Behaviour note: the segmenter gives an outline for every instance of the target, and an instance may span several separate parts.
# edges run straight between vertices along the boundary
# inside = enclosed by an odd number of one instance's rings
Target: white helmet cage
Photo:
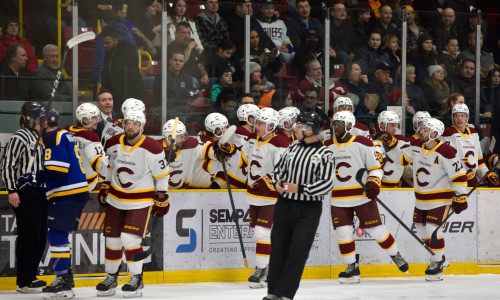
[[[253,125],[254,124],[248,122],[248,117],[253,117],[255,122],[255,118],[258,113],[260,109],[257,105],[251,104],[244,104],[239,107],[237,111],[237,117],[240,122],[245,122],[251,125]]]
[[[467,119],[466,123],[468,122],[469,116],[469,110],[467,105],[462,103],[460,104],[455,104],[452,109],[452,119],[455,113],[464,113],[467,115]]]
[[[141,133],[143,132],[146,121],[145,113],[139,110],[133,110],[128,112],[124,115],[123,124],[125,125],[126,120],[128,120],[137,121],[141,123]]]
[[[277,111],[269,107],[264,107],[266,108],[261,109],[257,115],[256,120],[256,121],[260,121],[265,123],[266,125],[266,133],[271,133],[275,130],[279,123],[279,115]],[[269,132],[268,127],[272,127],[272,128]]]
[[[419,111],[415,113],[412,119],[413,127],[415,132],[418,133],[419,129],[420,126],[424,124],[426,120],[430,119],[431,117],[430,113],[426,111]],[[419,125],[420,122],[422,122],[422,124]]]
[[[75,114],[78,121],[80,123],[86,128],[90,128],[91,126],[91,118],[95,116],[99,116],[100,118],[100,111],[98,107],[95,104],[91,103],[83,103],[77,107]],[[85,125],[84,120],[85,119],[87,119],[89,125]]]
[[[387,128],[387,125],[390,124],[396,123],[399,127],[400,121],[399,116],[393,111],[383,111],[379,114],[378,119],[378,123],[379,129],[384,131],[388,129],[386,128],[384,129],[381,128],[381,124],[384,123]]]
[[[334,113],[338,112],[338,107],[346,105],[351,106],[351,111],[354,111],[354,107],[353,103],[351,99],[347,97],[343,97],[341,96],[336,99],[335,98],[333,109],[334,109]]]
[[[173,135],[173,130],[175,122],[175,119],[170,119],[164,124],[162,130],[162,134],[165,139],[168,139],[168,137]],[[176,135],[187,134],[187,130],[185,125],[180,121],[179,120],[177,126],[176,131]]]
[[[294,107],[286,107],[284,108],[283,108],[278,112],[279,116],[279,120],[278,127],[285,130],[292,130],[292,127],[288,128],[285,128],[285,122],[287,122],[291,125],[293,126],[294,121],[292,119],[297,118],[300,113],[300,110],[299,110]]]
[[[426,120],[423,126],[429,128],[430,130],[429,136],[429,140],[427,143],[432,140],[439,139],[443,133],[444,131],[444,126],[443,122],[439,120],[434,118],[429,118],[431,119]],[[435,137],[431,137],[433,133],[437,133]]]
[[[141,110],[139,111],[145,112],[145,107],[144,103],[140,100],[133,98],[127,98],[123,103],[121,107],[121,110],[123,115],[127,114],[127,112],[134,110]]]
[[[345,133],[343,137],[341,138],[344,138],[346,134],[350,132],[355,125],[356,120],[354,116],[351,112],[347,111],[341,111],[336,113],[335,113],[332,120],[331,126],[333,129],[333,123],[336,121],[340,121],[344,122],[345,129]],[[347,128],[350,127],[350,129]]]
[[[221,138],[223,134],[224,130],[224,128],[228,127],[229,125],[228,119],[223,115],[219,113],[210,113],[206,118],[204,123],[206,130],[214,134],[217,138]],[[218,136],[216,133],[217,128],[221,130],[221,132]]]

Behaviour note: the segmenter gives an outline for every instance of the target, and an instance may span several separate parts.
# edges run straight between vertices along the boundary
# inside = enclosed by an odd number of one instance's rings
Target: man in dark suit
[[[113,111],[113,97],[110,91],[103,88],[98,94],[96,103],[101,113],[101,119],[97,126],[95,132],[101,139],[102,132],[105,127],[106,123],[114,119],[118,118],[118,114]]]
[[[115,102],[114,111],[119,112],[122,104],[127,98],[145,99],[145,93],[143,81],[138,65],[139,65],[136,51],[133,45],[126,41],[119,40],[117,30],[108,26],[103,29],[102,34],[102,41],[106,52],[104,60],[104,67],[102,75],[101,88],[110,90],[112,94]]]

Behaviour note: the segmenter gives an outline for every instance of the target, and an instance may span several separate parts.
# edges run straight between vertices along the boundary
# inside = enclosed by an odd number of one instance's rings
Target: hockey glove
[[[224,153],[225,156],[230,156],[236,153],[236,148],[234,144],[228,143],[220,144],[217,142],[219,141],[215,142],[213,146],[214,154],[215,158],[220,161],[222,160],[222,158],[221,154]]]
[[[489,182],[488,186],[491,187],[496,187],[500,186],[500,182],[498,177],[495,172],[490,172],[487,177],[488,177]]]
[[[151,214],[155,216],[162,217],[168,213],[170,207],[169,204],[169,197],[167,193],[163,198],[160,198],[158,194],[155,194],[154,199],[153,197],[154,202],[154,206],[153,206]]]
[[[34,171],[30,173],[26,173],[20,176],[17,181],[17,186],[18,190],[23,190],[29,188],[39,188],[43,187],[43,171]]]
[[[102,181],[100,185],[100,189],[99,191],[98,198],[100,206],[105,208],[108,204],[106,201],[107,196],[110,188],[110,182],[108,181]]]
[[[368,198],[375,201],[380,192],[380,188],[381,182],[379,178],[374,176],[369,176],[367,179],[366,185],[366,189],[365,193],[367,197]]]
[[[487,167],[489,168],[493,168],[491,167],[496,166],[498,170],[499,168],[500,170],[500,165],[498,165],[498,162],[499,158],[498,154],[494,153],[489,153],[485,158],[486,163],[487,161]]]
[[[452,207],[454,211],[456,214],[460,214],[460,213],[468,208],[467,199],[467,195],[465,194],[461,194],[463,195],[454,195],[452,199]]]
[[[384,145],[385,150],[388,151],[392,149],[396,146],[398,142],[397,138],[386,132],[380,132],[377,139],[382,141]]]

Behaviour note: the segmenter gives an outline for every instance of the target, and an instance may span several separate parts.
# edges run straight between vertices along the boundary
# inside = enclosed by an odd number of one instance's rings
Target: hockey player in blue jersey
[[[44,298],[74,298],[72,287],[74,286],[72,274],[70,270],[71,258],[71,246],[69,240],[69,233],[78,228],[79,219],[82,211],[89,198],[89,191],[86,177],[76,143],[66,130],[58,128],[58,113],[53,109],[40,108],[38,112],[37,117],[44,126],[45,132],[41,141],[45,155],[44,169],[46,188],[46,197],[49,202],[48,221],[48,230],[47,238],[50,245],[51,261],[56,277],[50,286],[43,288]],[[41,121],[46,117],[46,122]]]

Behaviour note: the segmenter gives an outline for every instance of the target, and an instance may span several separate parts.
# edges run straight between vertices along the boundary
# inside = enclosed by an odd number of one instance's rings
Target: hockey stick
[[[437,237],[437,233],[439,229],[443,226],[454,213],[452,209],[449,214],[446,217],[438,226],[433,232],[431,236],[431,240],[433,245],[438,245],[439,241]],[[496,165],[491,166],[487,173],[484,175],[482,177],[478,182],[470,191],[467,195],[467,198],[476,190],[483,181],[487,178],[490,173],[494,171],[496,167],[500,164],[500,160],[498,161]]]
[[[143,260],[152,254],[156,246],[158,239],[159,238],[153,238],[153,235],[152,230],[150,230],[151,234],[151,242],[148,250],[141,253],[138,253],[131,255],[131,261],[137,262]],[[167,165],[169,165],[171,157],[172,157],[174,145],[175,145],[176,131],[179,120],[179,119],[180,118],[176,117],[174,122],[173,131],[170,143],[170,147],[167,158]],[[157,216],[152,216],[153,222],[152,220],[150,228],[152,229],[156,228],[158,221],[161,218]]]
[[[427,245],[426,245],[424,241],[419,238],[407,225],[390,210],[388,206],[377,197],[376,201],[384,207],[386,211],[390,213],[393,218],[397,221],[426,249],[429,253],[433,255],[435,254],[433,250]],[[362,178],[366,170],[365,168],[362,168],[357,171],[356,175],[356,179],[359,184],[366,190],[366,185],[362,182]]]
[[[60,67],[57,72],[56,76],[48,102],[47,107],[45,114],[45,118],[40,123],[40,128],[36,142],[31,156],[29,162],[27,170],[30,172],[33,165],[34,161],[39,145],[42,134],[47,117],[50,110],[52,102],[55,96],[56,91],[58,87],[62,72],[61,70],[64,66],[66,59],[67,55],[67,51],[71,49],[75,46],[86,41],[90,40],[95,39],[95,34],[92,30],[78,35],[70,39],[66,44],[63,56]]]
[[[321,108],[320,106],[317,106],[315,110],[320,116],[323,120],[327,124],[329,129],[330,137],[332,139],[334,138],[333,131],[333,129],[330,124],[331,122],[327,115],[326,114]]]
[[[246,257],[246,253],[245,251],[238,219],[233,198],[231,189],[228,175],[225,162],[225,156],[223,151],[221,151],[221,161],[225,178],[227,188],[232,208],[232,214],[234,218],[236,226],[239,241],[244,262],[245,268],[248,268],[248,262]],[[222,144],[226,143],[228,140],[234,133],[236,129],[236,126],[232,125],[226,131],[219,141]]]

